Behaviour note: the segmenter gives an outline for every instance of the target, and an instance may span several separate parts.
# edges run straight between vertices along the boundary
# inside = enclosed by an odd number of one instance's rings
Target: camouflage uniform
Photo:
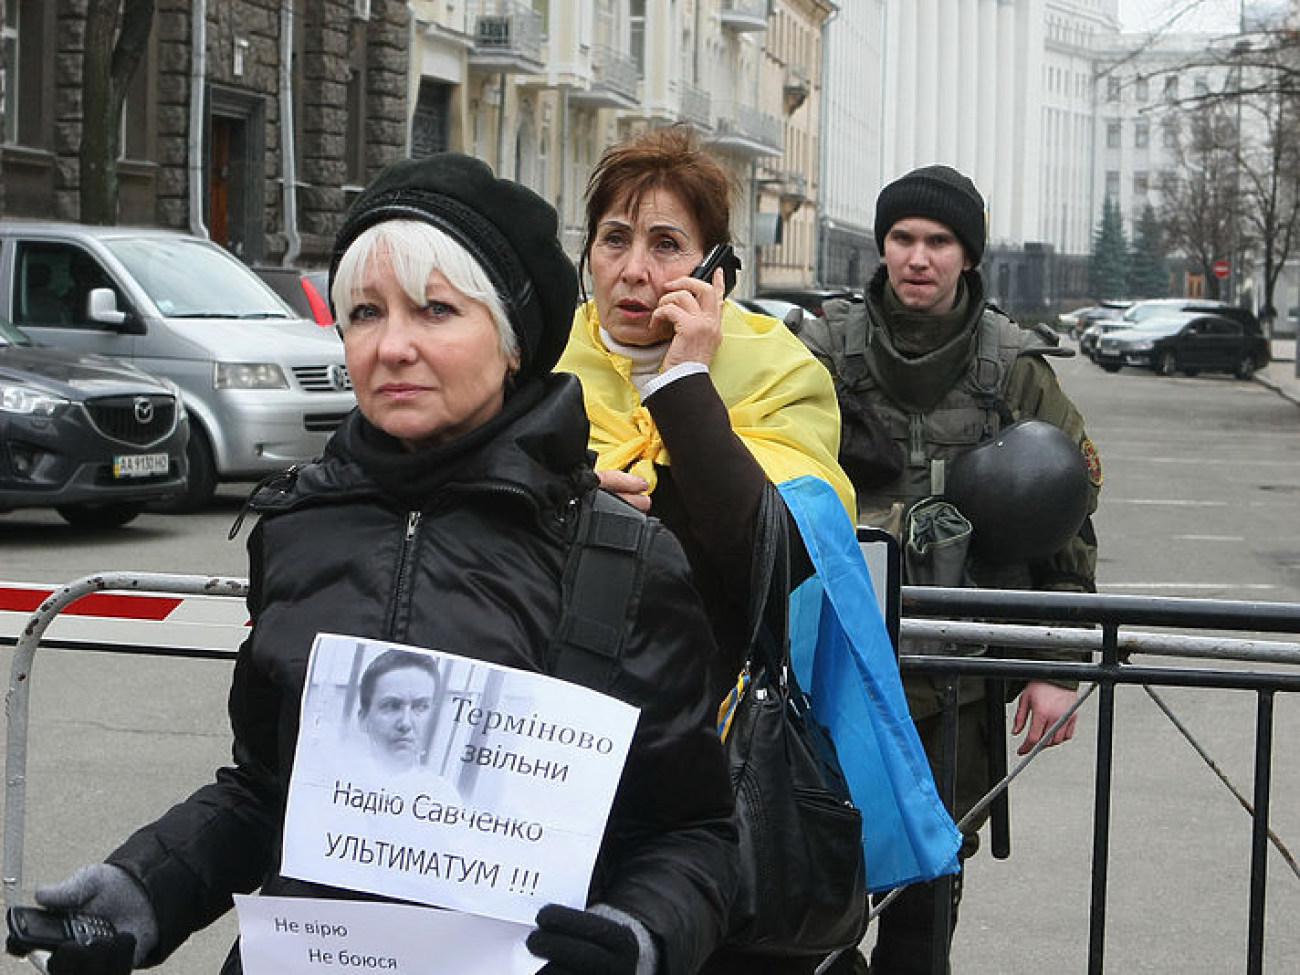
[[[907,515],[920,499],[942,494],[947,464],[965,450],[988,439],[1017,419],[1038,418],[1054,424],[1080,443],[1093,487],[1087,511],[1094,512],[1102,475],[1095,449],[1086,435],[1081,414],[1063,392],[1045,356],[1071,354],[1058,348],[1053,334],[1021,327],[986,300],[978,271],[962,274],[967,320],[944,365],[933,364],[929,355],[910,360],[893,349],[882,296],[888,280],[883,265],[868,286],[865,301],[828,301],[824,318],[802,326],[800,337],[834,375],[843,417],[841,462],[856,484],[860,523],[887,528],[903,541]],[[964,565],[968,583],[982,587],[1095,592],[1096,543],[1090,516],[1065,546],[1045,559],[992,565],[971,554]],[[959,684],[959,739],[954,817],[960,819],[991,787],[987,757],[990,744],[984,680],[966,678]],[[910,707],[938,780],[939,731],[943,681],[914,675],[904,680]],[[918,923],[932,928],[933,896],[908,906],[900,898],[900,913],[912,910],[922,916]],[[962,857],[974,854],[985,816],[966,826]],[[1036,659],[1078,659],[1074,654],[1046,650],[1032,653]],[[873,967],[891,972],[908,968],[881,964],[873,955]],[[904,642],[903,653],[926,652],[926,648]],[[915,970],[928,972],[928,957],[922,958]],[[909,948],[914,952],[925,940],[918,935]],[[980,652],[948,646],[941,652]],[[924,584],[932,580],[906,579],[909,584]],[[892,458],[883,455],[892,443]]]

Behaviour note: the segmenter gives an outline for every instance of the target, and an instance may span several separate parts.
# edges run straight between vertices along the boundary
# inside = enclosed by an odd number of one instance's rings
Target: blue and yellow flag
[[[937,792],[924,751],[910,716],[892,645],[874,598],[870,576],[853,528],[835,491],[825,481],[806,475],[777,485],[798,526],[815,571],[791,596],[790,615],[791,655],[797,679],[810,696],[814,713],[831,734],[854,801],[862,812],[864,849],[868,889],[875,892],[957,871],[961,837]]]

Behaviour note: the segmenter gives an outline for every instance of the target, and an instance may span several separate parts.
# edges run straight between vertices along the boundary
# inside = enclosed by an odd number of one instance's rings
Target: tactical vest
[[[842,388],[868,400],[887,425],[904,458],[904,472],[894,483],[871,492],[858,492],[860,522],[895,529],[894,522],[920,498],[943,493],[946,463],[964,450],[990,438],[1014,419],[1005,395],[1016,359],[1025,354],[1060,354],[1055,345],[1033,330],[1023,328],[993,306],[986,306],[979,321],[976,353],[962,379],[928,413],[910,412],[892,400],[880,388],[867,365],[868,315],[865,303],[839,300],[826,303],[823,329],[834,371]]]

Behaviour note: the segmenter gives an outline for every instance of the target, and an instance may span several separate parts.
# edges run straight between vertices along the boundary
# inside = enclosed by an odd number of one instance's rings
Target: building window
[[[1134,133],[1135,137],[1134,142],[1135,148],[1140,149],[1146,149],[1149,145],[1149,123],[1145,121],[1136,122]]]
[[[1209,87],[1207,79],[1203,76],[1196,78],[1194,84],[1194,91],[1197,98],[1204,98],[1208,96],[1209,92]]]
[[[1147,77],[1140,77],[1136,79],[1134,91],[1135,99],[1138,103],[1146,103],[1149,98],[1149,85]]]
[[[1133,176],[1133,192],[1136,197],[1146,197],[1149,187],[1149,180],[1148,173],[1144,171],[1136,171]]]
[[[1114,75],[1110,75],[1107,80],[1107,101],[1116,102],[1120,100],[1121,83],[1121,79]]]
[[[640,77],[645,76],[645,0],[630,0],[629,9],[630,52]]]
[[[52,120],[48,118],[52,107],[54,31],[54,4],[47,5],[40,0],[12,0],[4,5],[3,38],[3,62],[8,68],[4,93],[4,142],[42,149],[49,149]]]
[[[1162,144],[1164,148],[1170,149],[1177,148],[1178,144],[1179,129],[1177,120],[1173,119],[1169,119],[1162,123]]]
[[[1118,121],[1111,121],[1107,123],[1106,140],[1107,148],[1120,148],[1121,144],[1121,123]]]
[[[1165,77],[1164,84],[1164,97],[1170,101],[1176,101],[1179,96],[1179,77],[1175,74],[1170,74]]]
[[[1105,195],[1113,199],[1118,199],[1120,190],[1120,174],[1117,170],[1106,171],[1105,184]]]
[[[452,85],[428,79],[421,79],[412,125],[411,157],[421,158],[447,151],[449,147],[451,93]]]

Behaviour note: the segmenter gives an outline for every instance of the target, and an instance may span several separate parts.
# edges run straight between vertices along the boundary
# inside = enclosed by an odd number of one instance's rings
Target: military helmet
[[[1061,429],[1042,420],[1028,419],[1011,424],[990,440],[973,447],[950,462],[943,495],[963,513],[973,526],[972,545],[976,556],[996,562],[1048,557],[1061,548],[1078,531],[1086,516],[1091,490],[1087,465],[1078,444]]]

